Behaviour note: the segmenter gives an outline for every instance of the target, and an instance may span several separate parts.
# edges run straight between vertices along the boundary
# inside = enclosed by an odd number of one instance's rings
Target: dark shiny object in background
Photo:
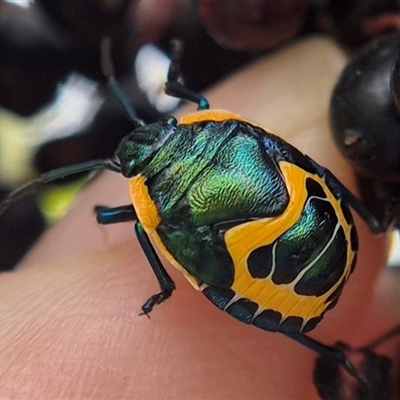
[[[359,176],[361,192],[368,207],[383,218],[394,218],[396,227],[400,226],[400,209],[399,205],[400,193],[400,117],[392,95],[392,71],[400,49],[400,34],[394,33],[373,40],[358,51],[342,73],[334,90],[331,101],[330,117],[332,130],[336,144],[342,153],[355,169]]]
[[[391,89],[391,74],[394,63],[400,48],[400,34],[393,34],[372,41],[358,52],[342,73],[332,95],[330,116],[332,128],[336,143],[341,151],[357,170],[369,177],[389,181],[400,181],[400,118],[393,101]]]

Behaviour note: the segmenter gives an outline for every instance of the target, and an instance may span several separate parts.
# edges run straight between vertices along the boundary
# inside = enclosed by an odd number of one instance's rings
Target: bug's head
[[[175,130],[177,125],[177,120],[170,116],[169,118],[159,122],[147,125],[139,126],[123,139],[120,143],[115,155],[119,159],[121,167],[121,172],[125,177],[129,178],[134,176],[141,172],[152,159],[168,138]]]

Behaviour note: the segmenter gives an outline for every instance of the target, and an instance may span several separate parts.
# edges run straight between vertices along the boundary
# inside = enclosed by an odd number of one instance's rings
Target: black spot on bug
[[[263,311],[253,319],[252,324],[257,327],[264,330],[269,331],[275,332],[278,330],[282,317],[281,313],[274,310],[265,310]]]
[[[314,317],[307,321],[307,322],[304,327],[302,331],[303,332],[305,333],[310,331],[313,330],[322,319],[322,317]]]
[[[322,187],[318,182],[313,179],[307,177],[306,182],[306,188],[309,197],[313,196],[321,198],[326,198],[326,194]]]
[[[344,272],[347,264],[347,241],[342,227],[339,227],[335,236],[329,245],[312,266],[302,277],[294,287],[297,294],[309,296],[320,296],[324,294],[340,279]]]
[[[217,288],[209,286],[203,290],[203,294],[217,307],[222,310],[226,310],[225,309],[227,305],[231,300],[234,297],[235,293],[233,290],[225,288]]]
[[[283,321],[282,322],[279,327],[279,331],[285,333],[285,332],[290,333],[296,333],[301,331],[301,328],[304,321],[303,318],[296,316],[289,316]]]
[[[254,278],[260,279],[265,278],[269,275],[272,269],[272,245],[263,246],[256,249],[251,252],[247,260],[247,264],[250,275]]]
[[[258,309],[258,305],[250,300],[242,298],[238,300],[229,306],[225,311],[232,316],[237,319],[247,324],[250,324],[253,318],[254,314]]]

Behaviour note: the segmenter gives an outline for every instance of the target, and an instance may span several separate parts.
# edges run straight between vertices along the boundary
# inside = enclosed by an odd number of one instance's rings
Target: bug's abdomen
[[[231,289],[221,289],[205,285],[203,292],[216,305],[241,321],[253,324],[265,330],[287,332],[305,332],[314,328],[326,311],[335,305],[343,287],[350,275],[354,266],[357,248],[357,236],[350,212],[330,191],[321,177],[307,172],[291,163],[281,162],[280,167],[285,178],[290,196],[290,203],[284,213],[274,218],[261,219],[236,226],[225,233],[225,242],[234,264],[235,277]]]

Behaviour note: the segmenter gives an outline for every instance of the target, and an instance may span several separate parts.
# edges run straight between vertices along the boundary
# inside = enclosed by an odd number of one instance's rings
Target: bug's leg
[[[135,128],[144,125],[143,121],[139,120],[136,115],[131,105],[129,100],[121,88],[116,79],[115,75],[114,66],[111,55],[112,42],[110,37],[106,36],[101,42],[100,47],[100,57],[101,67],[103,75],[107,78],[108,85],[118,101],[119,101],[127,115],[129,119],[132,123]]]
[[[137,217],[136,213],[132,204],[111,208],[100,206],[95,206],[94,211],[96,215],[97,222],[102,225],[106,225],[131,221],[136,221]]]
[[[393,388],[392,377],[392,361],[387,357],[376,353],[366,348],[358,349],[353,349],[341,343],[336,343],[344,352],[355,361],[365,377],[368,384],[356,382],[341,371],[341,365],[330,357],[320,355],[315,363],[313,374],[313,380],[316,388],[321,399],[326,400],[330,400],[348,398],[344,393],[356,393],[354,399],[382,400],[390,400],[392,397]]]
[[[314,383],[318,391],[320,397],[325,400],[340,399],[345,397],[344,393],[357,393],[357,399],[382,400],[390,400],[393,395],[393,369],[392,360],[386,356],[375,352],[376,348],[385,343],[399,336],[400,332],[400,325],[398,325],[363,347],[357,348],[351,348],[341,343],[337,344],[344,352],[356,362],[359,369],[365,377],[368,382],[368,390],[363,386],[357,386],[345,376],[341,373],[339,364],[330,358],[322,355],[316,360],[313,376]]]
[[[150,241],[148,236],[139,222],[135,223],[135,232],[139,242],[159,283],[161,290],[161,292],[150,297],[142,306],[142,315],[148,315],[153,309],[157,305],[169,298],[175,289],[175,283],[169,275],[162,264]]]
[[[165,84],[165,93],[171,96],[175,97],[192,102],[198,105],[198,110],[206,110],[210,108],[208,100],[202,96],[190,90],[183,85],[179,81],[181,73],[180,72],[180,65],[183,48],[182,42],[176,39],[171,41],[172,51],[172,58],[168,73],[167,81]]]
[[[161,292],[150,297],[142,307],[142,314],[148,315],[154,307],[169,298],[175,288],[175,284],[163,266],[148,237],[141,224],[138,221],[135,225],[135,232],[139,242],[161,287]],[[97,223],[104,225],[131,221],[137,221],[137,217],[133,205],[128,205],[111,208],[96,206],[94,211],[97,215]]]
[[[368,389],[368,383],[362,375],[358,371],[346,356],[343,350],[339,348],[335,347],[328,346],[309,337],[303,334],[299,333],[284,333],[285,335],[303,345],[313,351],[318,353],[324,357],[328,357],[331,359],[336,361],[344,367],[347,372],[351,375],[366,389]]]
[[[317,168],[319,172],[325,179],[329,186],[334,189],[334,190],[351,208],[355,210],[360,217],[365,221],[373,233],[379,234],[387,231],[392,221],[389,215],[386,220],[381,220],[374,215],[365,205],[342,184],[330,171],[318,165],[317,164]]]
[[[113,159],[106,159],[104,160],[94,160],[70,166],[64,167],[47,172],[43,174],[38,178],[10,193],[0,204],[0,216],[5,212],[9,205],[23,197],[35,191],[38,186],[70,176],[85,172],[97,170],[102,168],[121,173],[120,167]]]

